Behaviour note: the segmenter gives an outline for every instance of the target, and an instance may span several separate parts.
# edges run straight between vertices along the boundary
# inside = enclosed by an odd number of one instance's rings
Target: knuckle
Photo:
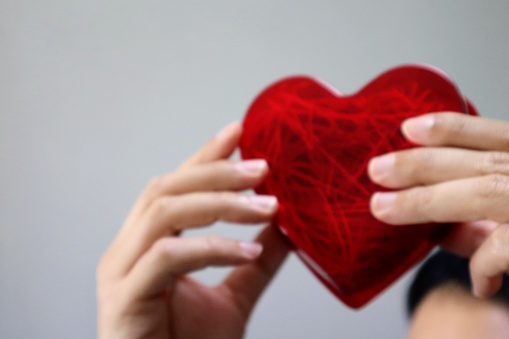
[[[235,168],[235,164],[233,162],[226,160],[222,160],[220,161],[216,161],[207,165],[209,169],[209,176],[213,178],[216,182],[216,186],[221,186],[220,183],[225,182],[231,183],[232,182],[237,182],[242,183],[249,179],[244,176]]]
[[[436,156],[436,152],[432,148],[424,147],[420,147],[400,152],[396,152],[391,176],[391,180],[400,183],[411,183],[413,184],[425,180],[428,169],[435,160]]]
[[[218,241],[215,236],[206,236],[202,238],[201,248],[202,252],[202,255],[198,256],[197,257],[197,265],[201,267],[207,266],[211,258],[217,251]]]
[[[149,193],[155,194],[156,193],[161,192],[163,188],[164,176],[160,175],[162,176],[158,176],[151,178],[146,187],[146,191]]]
[[[509,243],[509,225],[501,225],[495,229],[492,233],[490,237],[490,250],[497,256],[504,255],[505,258],[509,257],[509,249],[508,251]]]
[[[507,127],[504,127],[501,133],[500,139],[501,139],[500,143],[503,150],[509,151],[509,126],[505,126]]]
[[[162,196],[153,201],[150,207],[149,218],[154,222],[158,220],[165,219],[171,220],[173,217],[174,206],[175,198],[171,196]]]
[[[418,207],[424,207],[430,205],[432,201],[433,197],[433,193],[431,188],[426,186],[422,186],[424,187],[419,187],[412,189],[409,191],[411,200]]]
[[[153,257],[155,261],[167,261],[171,256],[172,248],[171,243],[171,239],[165,238],[160,238],[152,245],[152,249]]]
[[[214,252],[221,248],[221,243],[220,238],[219,238],[215,236],[207,236],[203,238],[203,242],[204,250],[207,252]]]
[[[431,188],[426,186],[414,188],[409,190],[407,196],[403,196],[400,198],[402,203],[408,207],[404,208],[408,213],[413,214],[417,216],[421,219],[428,219],[430,214],[428,212],[432,204],[433,196],[433,192]]]
[[[496,199],[504,195],[506,195],[509,189],[509,178],[503,175],[499,174],[493,174],[482,177],[484,178],[478,181],[476,189],[479,196],[485,200],[489,200]]]
[[[154,200],[164,192],[165,180],[165,176],[156,176],[149,180],[144,189],[141,195],[139,200],[145,208],[150,206]]]
[[[445,131],[454,135],[458,135],[463,133],[467,126],[467,121],[463,114],[449,112],[447,113],[440,114],[435,117],[435,123],[432,128],[432,131],[437,128],[441,130]]]
[[[226,174],[230,175],[234,170],[235,163],[229,160],[218,160],[211,163],[210,162],[211,169],[215,172],[219,174]]]
[[[203,253],[201,261],[199,264],[201,266],[205,266],[209,264],[214,258],[219,258],[224,256],[229,247],[229,242],[224,239],[217,236],[209,236],[204,236],[202,243],[202,249]]]
[[[414,159],[418,161],[421,164],[427,165],[430,162],[435,160],[436,153],[434,149],[429,147],[422,147],[418,148],[412,149],[412,154]]]
[[[413,173],[417,175],[422,174],[424,168],[428,168],[434,162],[436,157],[436,153],[433,148],[425,147],[416,148],[411,150],[410,154],[410,159],[404,163],[405,167],[411,168]]]
[[[396,170],[407,169],[408,165],[412,165],[418,154],[417,149],[411,149],[409,150],[397,152],[394,153],[394,169]]]
[[[509,155],[505,153],[501,152],[486,152],[482,160],[479,164],[480,168],[479,170],[481,174],[486,175],[496,173],[509,173]]]
[[[216,201],[222,206],[229,204],[232,201],[233,195],[231,192],[217,192],[215,196]]]

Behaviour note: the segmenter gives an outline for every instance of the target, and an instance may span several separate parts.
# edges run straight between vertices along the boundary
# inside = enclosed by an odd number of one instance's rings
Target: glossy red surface
[[[269,176],[256,192],[273,194],[278,197],[280,205],[276,222],[295,247],[296,253],[318,278],[343,302],[354,308],[363,306],[428,254],[435,245],[437,239],[450,229],[447,225],[423,225],[408,227],[393,227],[380,222],[373,218],[369,210],[369,200],[373,192],[383,189],[370,181],[367,175],[367,163],[373,156],[412,147],[403,137],[400,131],[401,122],[406,118],[429,112],[445,111],[468,112],[469,107],[458,89],[445,74],[431,67],[409,65],[390,70],[378,77],[354,95],[343,95],[317,80],[309,77],[293,77],[284,79],[270,86],[257,97],[249,109],[244,121],[244,131],[241,143],[242,158],[265,158],[270,166]]]

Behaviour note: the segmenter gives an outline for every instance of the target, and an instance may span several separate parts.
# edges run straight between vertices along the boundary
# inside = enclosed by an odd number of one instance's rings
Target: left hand
[[[97,269],[98,324],[99,338],[104,339],[177,339],[220,339],[239,339],[243,337],[249,317],[257,301],[283,262],[289,250],[286,240],[274,226],[266,227],[254,242],[241,242],[225,237],[180,237],[181,232],[202,227],[207,227],[219,220],[244,224],[271,222],[277,209],[277,202],[269,196],[243,194],[242,191],[258,186],[267,174],[268,168],[266,162],[257,160],[237,161],[227,160],[237,147],[242,132],[240,124],[234,123],[224,129],[198,152],[173,172],[153,179],[140,196],[119,233],[102,258]],[[222,283],[215,286],[208,286],[190,277],[189,273],[211,266],[235,267]]]
[[[480,297],[487,297],[495,293],[501,286],[502,274],[509,271],[509,123],[457,113],[440,112],[409,119],[402,124],[402,132],[409,141],[424,146],[407,150],[390,153],[372,159],[368,168],[369,176],[375,183],[396,190],[392,192],[376,192],[371,199],[371,210],[374,216],[384,222],[394,225],[416,224],[432,222],[443,223],[458,223],[452,233],[441,243],[442,247],[460,255],[471,256],[471,271],[474,293]]]

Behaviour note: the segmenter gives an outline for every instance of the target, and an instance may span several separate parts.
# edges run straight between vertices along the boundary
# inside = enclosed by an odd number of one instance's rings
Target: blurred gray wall
[[[150,177],[173,169],[228,121],[240,120],[254,95],[271,81],[290,74],[309,74],[323,78],[343,92],[353,92],[386,68],[402,63],[417,62],[431,63],[447,71],[485,116],[506,119],[509,115],[506,102],[509,85],[509,1],[352,1],[198,1],[0,0],[0,338],[93,338],[95,334],[95,264],[116,233],[135,198]],[[351,311],[338,301],[292,256],[264,296],[251,321],[247,338],[403,338],[406,324],[403,308],[407,277],[361,312]],[[212,233],[249,240],[257,230],[251,228],[220,225],[215,228],[197,231],[189,236]],[[208,282],[218,281],[224,270],[205,270],[196,276]]]

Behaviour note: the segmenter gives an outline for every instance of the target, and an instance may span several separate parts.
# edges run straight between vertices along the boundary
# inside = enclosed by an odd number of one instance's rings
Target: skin
[[[509,330],[509,306],[492,300],[484,300],[476,298],[462,287],[456,284],[448,284],[439,287],[432,291],[425,297],[416,310],[411,320],[407,339],[487,339],[505,339]]]
[[[178,236],[188,229],[209,226],[218,220],[242,224],[269,223],[278,208],[274,197],[245,195],[240,192],[257,186],[269,171],[264,161],[228,161],[237,146],[242,130],[237,123],[228,126],[174,172],[153,179],[141,194],[120,231],[102,258],[97,269],[98,329],[100,339],[181,339],[206,338],[225,339],[242,338],[251,312],[261,294],[284,260],[289,250],[288,245],[274,227],[266,227],[253,242],[242,243],[231,239],[214,237],[192,238]],[[475,294],[484,298],[494,293],[500,288],[501,274],[509,269],[509,210],[509,123],[452,113],[442,112],[408,120],[403,124],[402,131],[409,140],[423,147],[377,157],[370,162],[369,173],[373,181],[395,190],[390,193],[375,193],[371,201],[372,214],[381,220],[392,225],[413,224],[433,221],[458,223],[457,227],[443,243],[443,247],[463,255],[472,255],[471,268]],[[233,266],[232,272],[220,285],[209,287],[191,279],[187,274],[209,266]]]
[[[459,223],[455,230],[441,245],[447,249],[461,255],[471,256],[470,267],[473,284],[473,291],[476,296],[484,298],[493,295],[501,286],[503,273],[509,270],[509,145],[509,123],[457,113],[443,112],[421,116],[405,121],[402,126],[402,132],[408,140],[423,147],[386,154],[371,160],[367,170],[373,182],[395,190],[387,193],[376,192],[371,199],[371,209],[374,216],[380,220],[393,225],[415,224],[431,222],[446,222]]]
[[[241,126],[235,123],[228,126],[178,169],[174,172],[154,179],[150,182],[134,206],[123,227],[101,260],[97,270],[99,339],[142,339],[242,338],[250,314],[257,300],[287,255],[288,247],[284,240],[274,227],[268,226],[262,231],[254,242],[245,243],[219,237],[181,238],[178,234],[188,229],[208,226],[219,220],[243,224],[268,223],[277,209],[276,198],[268,196],[247,196],[239,192],[254,187],[262,181],[268,169],[264,161],[235,162],[227,160],[237,146],[241,133]],[[209,266],[237,266],[221,285],[210,287],[191,279],[185,274]]]

